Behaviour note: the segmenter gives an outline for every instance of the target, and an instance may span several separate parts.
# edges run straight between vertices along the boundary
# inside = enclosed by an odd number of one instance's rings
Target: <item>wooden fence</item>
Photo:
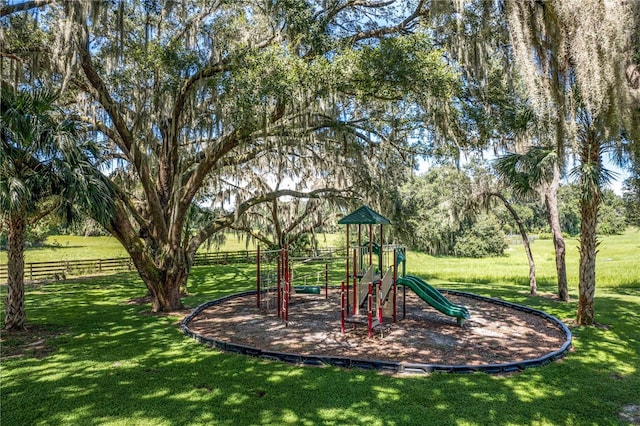
[[[70,276],[79,276],[100,273],[130,271],[135,269],[131,258],[121,258],[99,259],[40,262],[25,263],[24,276],[25,281],[32,282],[46,280],[63,280]],[[243,263],[252,263],[256,261],[257,251],[253,250],[242,250],[240,251],[197,253],[194,259],[193,266],[200,266],[220,264]],[[301,254],[311,259],[331,256],[336,253],[335,249],[327,248]],[[7,277],[7,264],[0,264],[0,284],[6,283]]]
[[[25,281],[58,280],[62,280],[69,276],[77,276],[88,275],[97,273],[127,271],[133,269],[133,264],[130,258],[110,258],[108,259],[74,260],[25,263],[24,274]],[[3,263],[0,267],[0,283],[6,283],[7,277],[7,265]]]

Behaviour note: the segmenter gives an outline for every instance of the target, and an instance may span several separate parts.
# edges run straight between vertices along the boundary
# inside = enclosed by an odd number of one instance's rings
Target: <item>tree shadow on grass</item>
[[[248,290],[255,289],[256,279],[255,265],[247,264],[229,264],[200,267],[194,267],[189,275],[188,290],[189,295],[184,301],[187,306],[194,307],[204,302],[222,297],[226,295]]]
[[[112,288],[103,288],[103,283],[90,281],[65,288],[59,283],[53,291],[28,293],[33,322],[67,327],[65,335],[54,338],[58,350],[42,359],[30,358],[3,361],[2,376],[3,424],[219,424],[225,425],[276,424],[440,424],[616,424],[622,405],[638,402],[639,375],[636,364],[638,347],[637,339],[639,298],[618,293],[598,295],[598,310],[607,311],[608,329],[587,328],[578,330],[575,351],[559,362],[507,376],[434,374],[426,376],[391,376],[363,370],[347,370],[330,367],[299,367],[211,350],[180,333],[173,318],[141,315],[139,306],[123,305],[122,301],[138,291],[125,282],[115,283]],[[206,273],[196,288],[219,296],[231,292],[244,273],[229,271],[223,275],[232,282],[208,283]],[[537,300],[540,305],[556,305],[547,300],[512,294],[512,289],[501,290],[485,286],[479,290],[512,301]],[[570,307],[560,303],[557,312],[569,312]]]
[[[462,375],[435,374],[425,377],[391,377],[372,372],[311,367],[302,368],[236,355],[227,355],[180,342],[162,340],[137,357],[131,357],[130,345],[123,345],[120,357],[100,362],[78,359],[78,354],[65,352],[65,357],[56,357],[34,374],[11,379],[3,385],[4,417],[8,424],[32,424],[38,421],[49,424],[103,424],[107,422],[174,424],[459,424],[528,424],[532,422],[555,424],[585,424],[610,423],[616,416],[616,406],[609,401],[619,401],[626,393],[611,386],[612,378],[607,372],[595,367],[581,365],[573,360],[507,377],[493,377],[482,374]],[[42,404],[43,399],[56,399],[56,404]],[[64,361],[79,360],[71,366]]]

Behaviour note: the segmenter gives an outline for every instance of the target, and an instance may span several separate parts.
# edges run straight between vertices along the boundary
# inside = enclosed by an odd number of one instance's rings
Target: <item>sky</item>
[[[605,163],[607,168],[611,171],[614,178],[606,187],[614,191],[618,196],[622,196],[622,188],[624,180],[631,176],[630,175],[629,171],[621,168],[614,163],[610,158],[605,157]],[[427,158],[428,159],[418,159],[418,174],[423,174],[436,164],[432,160]],[[485,154],[485,159],[491,160],[495,158],[495,155],[491,152],[487,151]],[[567,184],[571,183],[570,177],[566,176],[562,181],[562,184]],[[463,158],[461,160],[461,164],[468,162]]]

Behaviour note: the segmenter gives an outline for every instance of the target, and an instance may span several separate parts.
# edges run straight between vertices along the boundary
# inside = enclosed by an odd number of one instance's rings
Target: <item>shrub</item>
[[[470,229],[457,239],[455,246],[455,252],[458,257],[469,257],[476,258],[492,256],[500,256],[504,254],[504,250],[509,246],[504,233],[495,219],[491,217],[483,217],[473,224]]]

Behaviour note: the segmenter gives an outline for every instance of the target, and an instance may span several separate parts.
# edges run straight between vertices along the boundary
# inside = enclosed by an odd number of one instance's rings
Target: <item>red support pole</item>
[[[283,261],[284,279],[285,283],[289,281],[288,270],[288,247],[286,243],[283,252]]]
[[[406,318],[406,286],[403,286],[403,319]],[[403,249],[403,255],[405,256],[405,260],[406,258],[406,249]],[[403,268],[403,277],[406,272],[405,273],[404,265]],[[405,261],[405,266],[406,264],[406,260]]]
[[[377,301],[378,319],[380,324],[384,323],[383,322],[382,301],[383,303],[382,296],[383,298],[382,291],[382,281],[381,279],[378,283]]]
[[[285,327],[288,327],[289,306],[290,288],[290,282],[286,281],[288,282],[285,282],[285,298],[284,302],[285,306]]]
[[[289,252],[287,249],[287,256],[289,275],[289,301],[291,296],[292,291],[293,279],[292,266],[291,262],[289,258]]]
[[[372,283],[370,282],[368,286],[368,337],[371,338],[373,333],[372,332],[373,325],[372,318]]]
[[[293,277],[292,276],[292,267],[291,262],[289,256],[290,255],[288,243],[287,246],[287,255],[286,253],[287,259],[288,280],[289,284],[289,296],[288,301],[290,300],[291,294],[291,289]],[[287,315],[287,319],[288,321],[288,317]]]
[[[285,323],[285,327],[288,327],[289,306],[290,302],[291,284],[291,273],[289,257],[289,248],[288,243],[285,243],[285,259],[286,261],[284,265],[285,273],[285,297],[283,302],[285,307],[284,317]]]
[[[356,272],[354,269],[353,282],[353,315],[359,314],[358,313],[358,302],[357,297],[358,299],[357,278]],[[357,255],[357,249],[354,249],[353,251],[354,265]]]
[[[285,244],[284,253],[284,261],[283,266],[285,286],[285,291],[287,298],[287,306],[290,296],[291,272],[289,258],[289,253],[288,244]],[[287,308],[288,311],[288,305]]]
[[[257,249],[257,285],[256,302],[257,308],[260,308],[261,303],[260,299],[261,293],[261,279],[260,266],[261,262],[260,255],[260,247],[258,244]]]
[[[345,284],[344,280],[341,284],[341,333],[344,334],[345,332]]]
[[[349,224],[347,224],[346,233],[346,280],[348,284],[350,277],[349,271],[350,273],[349,262]]]
[[[349,310],[349,292],[350,276],[349,259],[350,261],[349,244],[349,224],[347,224],[346,235],[347,242],[346,243],[346,250],[345,254],[346,260],[346,304],[347,302],[346,308],[348,312]],[[355,265],[354,263],[353,267],[355,270]]]
[[[281,282],[282,270],[281,266],[282,260],[282,249],[277,257],[277,306],[278,318],[281,318],[282,304],[281,305],[282,299],[282,280]]]

